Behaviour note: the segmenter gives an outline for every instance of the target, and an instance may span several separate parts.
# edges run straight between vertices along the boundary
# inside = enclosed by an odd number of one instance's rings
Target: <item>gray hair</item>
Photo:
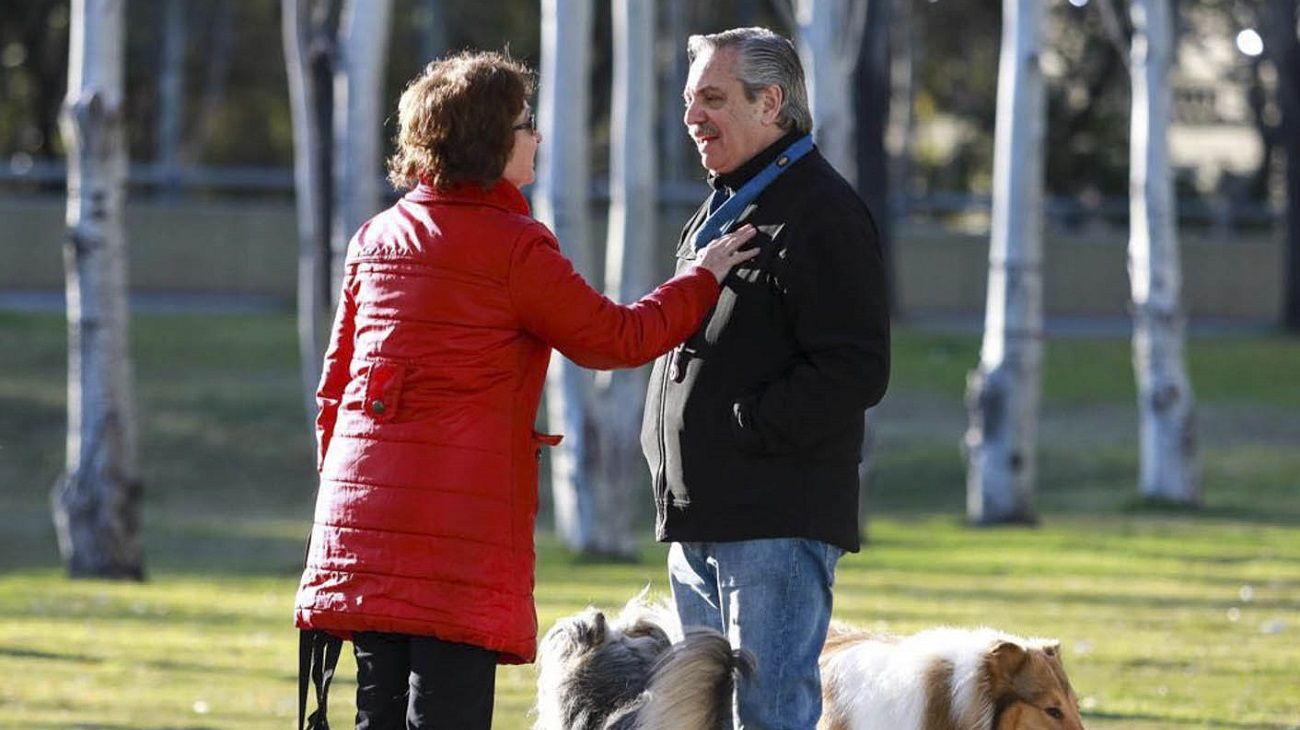
[[[703,53],[733,47],[737,52],[735,72],[744,88],[747,99],[753,101],[761,90],[774,84],[782,89],[783,105],[777,117],[777,123],[783,130],[810,133],[813,125],[806,88],[804,72],[796,49],[788,39],[762,27],[749,27],[732,29],[713,34],[690,36],[688,40],[688,57],[692,62]]]

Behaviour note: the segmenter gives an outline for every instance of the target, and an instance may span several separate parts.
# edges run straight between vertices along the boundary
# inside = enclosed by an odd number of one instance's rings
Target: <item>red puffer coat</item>
[[[441,191],[423,184],[360,228],[349,247],[345,282],[318,393],[319,489],[307,563],[296,600],[296,625],[346,636],[361,630],[432,636],[498,651],[502,664],[532,661],[536,645],[533,532],[537,505],[537,457],[540,447],[560,439],[532,431],[552,347],[587,368],[640,366],[670,349],[696,329],[716,300],[719,288],[712,274],[699,267],[673,279],[631,306],[618,306],[587,286],[562,255],[550,230],[530,217],[527,203],[516,187],[504,180],[488,191],[472,185]]]

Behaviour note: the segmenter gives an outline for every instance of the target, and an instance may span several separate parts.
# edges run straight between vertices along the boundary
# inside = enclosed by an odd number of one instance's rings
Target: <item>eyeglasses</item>
[[[537,131],[535,112],[530,111],[525,121],[518,124],[513,125],[512,129],[515,130],[527,131],[531,133],[536,133]]]

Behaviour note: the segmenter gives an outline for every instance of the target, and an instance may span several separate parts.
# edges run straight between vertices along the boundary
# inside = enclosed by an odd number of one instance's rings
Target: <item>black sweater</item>
[[[863,411],[884,397],[889,372],[889,329],[883,265],[876,230],[865,205],[846,182],[815,149],[768,186],[734,225],[752,224],[760,230],[750,243],[763,252],[730,272],[718,303],[699,330],[680,347],[656,361],[648,389],[641,441],[652,475],[657,510],[656,535],[660,541],[729,541],[781,537],[809,537],[855,551],[859,548],[857,468],[863,435]],[[709,180],[714,187],[739,188],[798,137],[792,133],[732,172]],[[682,233],[677,268],[683,270],[696,262],[690,238],[706,217],[707,203],[691,218]]]

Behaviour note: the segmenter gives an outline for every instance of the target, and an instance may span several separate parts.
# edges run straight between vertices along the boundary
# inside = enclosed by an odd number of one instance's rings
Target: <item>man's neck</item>
[[[732,190],[737,189],[759,172],[778,156],[780,152],[804,135],[795,131],[782,134],[745,162],[733,170],[725,173],[709,175],[709,184],[715,189],[722,185]]]

